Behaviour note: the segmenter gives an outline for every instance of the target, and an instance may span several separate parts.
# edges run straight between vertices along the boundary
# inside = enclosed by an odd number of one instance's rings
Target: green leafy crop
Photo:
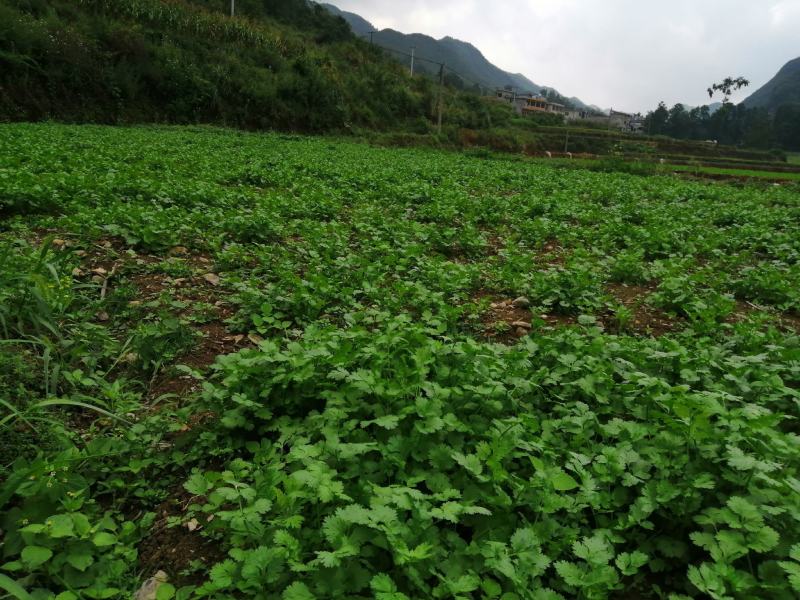
[[[195,128],[118,128],[20,124],[0,126],[0,192],[15,208],[0,225],[0,530],[0,589],[14,597],[50,600],[129,598],[142,588],[158,598],[555,600],[605,598],[788,600],[800,594],[800,349],[797,277],[800,201],[795,187],[746,187],[576,168],[567,170],[533,161],[427,150],[381,149],[349,141]]]

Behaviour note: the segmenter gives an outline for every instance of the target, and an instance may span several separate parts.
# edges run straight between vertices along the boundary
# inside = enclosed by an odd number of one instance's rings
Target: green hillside
[[[765,108],[774,111],[785,105],[800,104],[800,58],[796,58],[785,65],[776,76],[744,101],[745,105],[749,108]]]
[[[411,80],[402,68],[379,51],[353,36],[345,22],[316,5],[299,0],[237,0],[237,18],[230,18],[228,0],[0,0],[0,107],[0,120],[38,120],[50,118],[69,121],[109,123],[143,122],[214,123],[247,128],[273,128],[306,131],[346,130],[351,127],[394,128],[427,132],[436,105],[436,87],[425,78]]]

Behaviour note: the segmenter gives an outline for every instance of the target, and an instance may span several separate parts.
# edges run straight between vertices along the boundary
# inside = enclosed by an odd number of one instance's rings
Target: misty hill
[[[743,103],[749,108],[765,108],[771,111],[775,110],[784,105],[793,104],[800,104],[800,58],[796,58],[785,65],[774,78],[746,99]]]
[[[522,93],[538,93],[542,90],[549,90],[558,93],[555,89],[535,83],[522,74],[506,72],[493,64],[472,44],[448,36],[439,40],[423,34],[407,34],[390,29],[376,31],[374,26],[364,18],[354,13],[343,11],[331,4],[321,4],[328,10],[346,21],[356,35],[367,37],[371,31],[374,43],[388,49],[398,60],[409,63],[411,58],[404,56],[410,53],[412,47],[416,47],[416,55],[421,58],[416,63],[416,69],[432,74],[438,71],[438,66],[421,59],[423,58],[440,63],[445,63],[449,69],[461,76],[466,87],[495,88],[509,86],[515,87]],[[575,107],[588,108],[579,98],[567,98]]]

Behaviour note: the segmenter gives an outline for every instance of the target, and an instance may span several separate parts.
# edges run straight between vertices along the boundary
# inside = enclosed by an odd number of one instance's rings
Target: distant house
[[[526,116],[543,113],[560,115],[566,117],[570,112],[568,108],[561,104],[553,102],[542,96],[530,94],[516,95],[512,101],[519,114]]]
[[[523,114],[523,110],[527,105],[528,100],[534,97],[532,93],[521,93],[512,89],[502,88],[498,88],[496,91],[495,98],[499,101],[511,104],[517,114]]]
[[[539,114],[553,114],[562,116],[565,120],[569,121],[587,118],[589,113],[582,111],[568,108],[565,105],[553,102],[542,96],[529,93],[521,93],[505,88],[496,89],[495,98],[499,101],[511,104],[517,114],[525,116],[529,116]]]
[[[633,115],[626,113],[612,110],[611,109],[609,116],[609,120],[612,128],[623,130],[627,130],[630,128],[630,124],[633,120]]]
[[[549,112],[548,107],[549,103],[545,98],[539,97],[535,97],[531,96],[530,98],[526,99],[526,103],[522,110],[523,114],[526,113],[530,114],[533,113]]]
[[[634,133],[643,131],[643,120],[641,115],[634,115],[618,111],[611,110],[607,115],[584,116],[584,120],[601,125],[607,126],[608,129],[614,129],[625,132],[632,132]]]
[[[644,133],[645,123],[644,117],[640,114],[636,113],[628,123],[628,131],[632,133]]]
[[[568,109],[565,117],[567,121],[574,121],[586,119],[590,114],[588,111],[582,110],[572,109]]]

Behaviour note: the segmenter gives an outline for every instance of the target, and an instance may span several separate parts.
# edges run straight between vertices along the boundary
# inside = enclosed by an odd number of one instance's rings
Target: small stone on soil
[[[531,304],[530,300],[525,297],[519,297],[513,300],[512,304],[515,308],[519,308],[523,309],[530,308]]]
[[[264,338],[256,334],[250,333],[247,337],[249,341],[256,345],[258,345],[264,341]]]
[[[158,571],[154,576],[145,581],[139,590],[134,594],[134,600],[156,600],[158,589],[168,581],[168,575],[163,571]]]
[[[220,280],[219,276],[213,273],[209,273],[205,275],[204,274],[203,278],[205,281],[214,286],[216,286],[220,285]]]

